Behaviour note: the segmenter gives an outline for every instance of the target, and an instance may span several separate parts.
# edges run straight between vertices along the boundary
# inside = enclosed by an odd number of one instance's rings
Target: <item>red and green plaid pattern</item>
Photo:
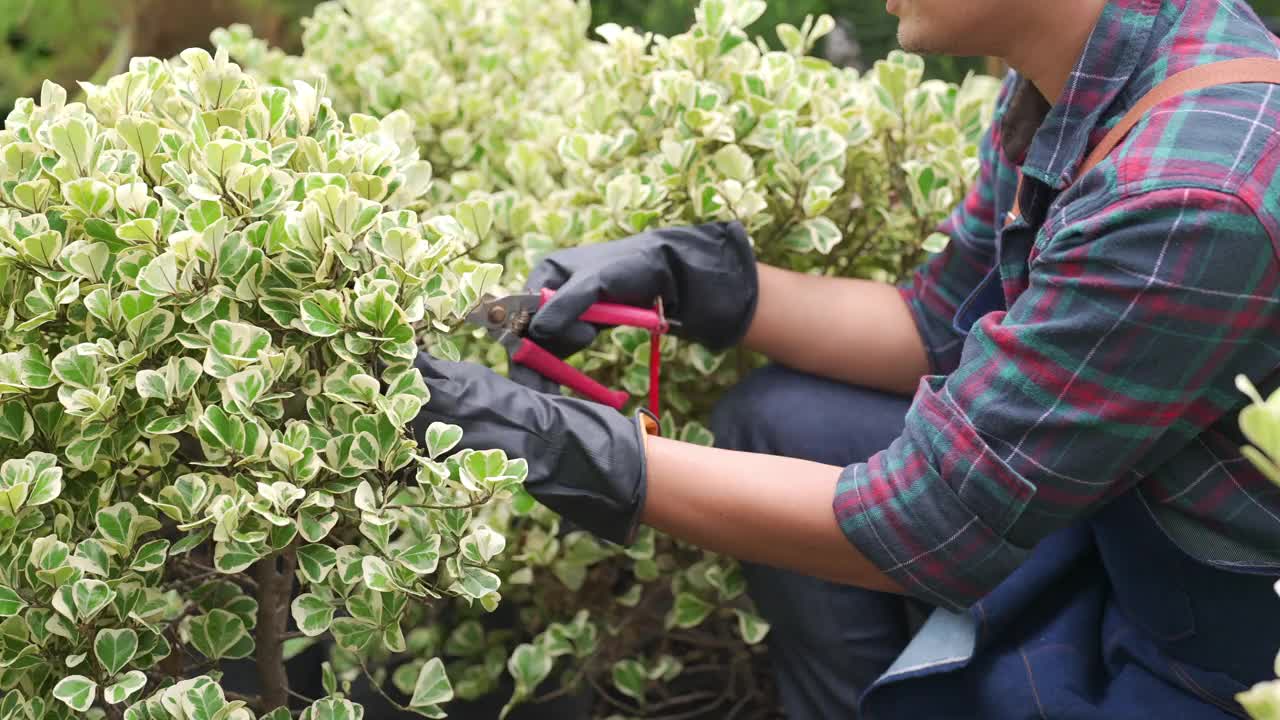
[[[1106,162],[1082,178],[1075,177],[1085,155],[1139,98],[1170,74],[1199,64],[1239,57],[1280,57],[1280,46],[1243,0],[1111,0],[1057,104],[1049,106],[1015,74],[1005,84],[992,129],[981,148],[982,174],[976,188],[942,228],[952,240],[902,287],[927,347],[933,374],[921,382],[901,437],[868,461],[843,472],[834,506],[841,527],[856,547],[917,597],[952,609],[973,605],[1009,575],[1039,541],[1134,487],[1163,528],[1173,528],[1183,550],[1221,567],[1280,575],[1280,492],[1242,458],[1236,416],[1244,400],[1233,384],[1238,373],[1263,381],[1280,368],[1280,149],[1280,86],[1241,83],[1189,94],[1157,107]],[[1020,161],[1026,178],[1021,204],[1026,219],[1000,231],[1013,200]],[[976,292],[991,271],[987,292]]]

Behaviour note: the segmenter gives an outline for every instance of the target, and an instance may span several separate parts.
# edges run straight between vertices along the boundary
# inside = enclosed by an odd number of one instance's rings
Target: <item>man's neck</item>
[[[1008,64],[1029,80],[1051,104],[1056,104],[1062,96],[1069,77],[1085,50],[1088,39],[1107,4],[1107,0],[1071,0],[1071,2],[1029,4],[1027,25],[1019,36],[1011,40],[1002,57]]]

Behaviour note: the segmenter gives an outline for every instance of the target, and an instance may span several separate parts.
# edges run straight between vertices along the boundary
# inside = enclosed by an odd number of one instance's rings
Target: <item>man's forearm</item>
[[[778,567],[844,584],[854,585],[876,590],[901,593],[902,589],[850,545],[837,523],[831,504],[841,468],[795,459],[709,448],[651,436],[646,443],[648,486],[642,521],[683,541],[742,560]]]
[[[883,283],[861,280],[810,276],[760,264],[759,269],[759,298],[755,316],[743,345],[789,367],[820,376],[891,392],[913,394],[921,377],[929,372],[924,346],[908,308],[895,287]]]

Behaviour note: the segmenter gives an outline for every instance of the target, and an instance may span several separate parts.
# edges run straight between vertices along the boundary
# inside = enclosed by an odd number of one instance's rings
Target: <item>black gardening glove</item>
[[[643,428],[639,415],[630,418],[607,406],[572,398],[541,393],[511,381],[478,364],[448,362],[421,352],[415,363],[430,389],[430,399],[414,423],[414,433],[423,444],[426,429],[433,422],[456,424],[464,430],[462,447],[482,450],[499,448],[513,458],[526,458],[529,474],[524,487],[533,497],[578,526],[614,543],[628,544],[633,540],[645,499],[646,477]]]
[[[660,296],[667,317],[678,322],[671,334],[701,343],[712,350],[724,350],[738,343],[746,333],[755,312],[758,290],[755,259],[745,231],[740,223],[717,223],[649,231],[619,241],[581,246],[552,253],[532,270],[526,287],[533,292],[546,288],[557,290],[555,297],[535,314],[528,330],[532,340],[564,358],[589,345],[600,328],[577,320],[594,302],[605,301],[649,307]],[[549,390],[549,383],[523,366],[512,366],[511,377],[531,387]]]

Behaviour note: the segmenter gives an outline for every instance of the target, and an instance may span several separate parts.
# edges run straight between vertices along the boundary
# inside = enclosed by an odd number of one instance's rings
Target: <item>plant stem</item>
[[[224,691],[224,694],[227,700],[232,702],[241,701],[254,708],[258,708],[261,702],[260,698],[256,696],[246,695],[230,691]]]
[[[261,710],[266,711],[288,705],[289,697],[288,679],[283,656],[296,558],[294,546],[290,546],[259,561],[254,568],[258,593],[258,606],[256,656],[258,672],[262,685]]]
[[[398,710],[404,713],[411,713],[416,711],[402,705],[392,698],[382,687],[372,674],[363,660],[360,660],[360,667],[363,674],[369,683],[371,688],[389,704]]]
[[[563,682],[559,688],[539,696],[530,699],[529,702],[533,704],[545,703],[579,690],[578,684],[584,676],[585,670],[580,669],[569,681]]]

